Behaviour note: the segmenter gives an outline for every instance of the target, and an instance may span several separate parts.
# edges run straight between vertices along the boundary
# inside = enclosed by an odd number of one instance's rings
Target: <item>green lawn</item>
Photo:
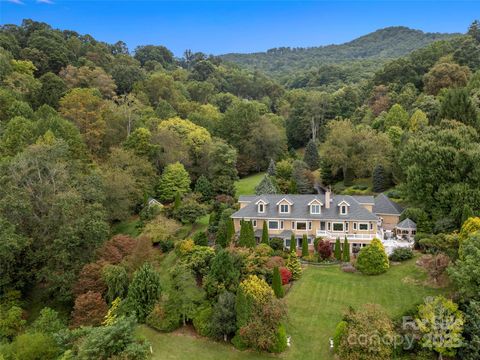
[[[257,174],[246,177],[239,180],[235,183],[236,191],[236,196],[243,195],[250,195],[255,194],[255,187],[259,184],[263,177],[264,177],[265,173],[262,172]]]
[[[133,237],[137,237],[140,233],[139,227],[140,223],[140,221],[139,217],[133,217],[129,219],[118,223],[114,225],[113,224],[112,231],[113,235],[120,234],[129,235]]]
[[[414,259],[400,265],[395,265],[384,275],[369,277],[358,274],[343,273],[338,266],[324,267],[307,267],[300,281],[295,283],[286,297],[289,313],[287,331],[292,337],[292,346],[283,354],[275,358],[290,359],[319,359],[323,360],[334,359],[329,350],[329,338],[333,333],[337,322],[341,320],[343,312],[350,306],[357,307],[365,303],[377,303],[383,306],[391,316],[399,316],[405,311],[422,301],[425,296],[436,294],[440,291],[419,285],[425,278],[424,272],[415,266]],[[273,355],[237,351],[231,346],[181,333],[164,334],[142,326],[139,331],[151,341],[154,352],[153,359],[235,359],[244,360],[255,359],[272,359]]]

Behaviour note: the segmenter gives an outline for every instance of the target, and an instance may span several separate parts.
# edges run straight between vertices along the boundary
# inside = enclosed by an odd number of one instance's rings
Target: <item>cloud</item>
[[[7,0],[8,2],[20,5],[24,5],[23,1],[19,0]]]
[[[37,3],[48,4],[52,4],[55,3],[51,0],[37,0]]]

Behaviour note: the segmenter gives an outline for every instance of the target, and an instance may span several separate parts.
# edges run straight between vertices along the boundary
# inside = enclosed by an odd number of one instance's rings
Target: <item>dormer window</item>
[[[313,200],[308,203],[308,204],[310,208],[310,214],[320,214],[321,212],[321,206],[323,205],[322,202],[317,199],[313,199]]]
[[[290,212],[289,207],[291,207],[287,204],[280,204],[280,208],[279,212],[283,214],[289,213]]]
[[[258,212],[260,213],[264,213],[265,209],[264,205],[265,206],[263,203],[259,203],[261,204],[258,204]]]
[[[347,215],[348,213],[348,208],[350,205],[349,203],[344,200],[338,204],[339,208],[339,211],[340,215]]]
[[[310,213],[313,214],[320,214],[320,207],[321,209],[320,205],[316,204],[312,204],[311,206],[310,204]]]

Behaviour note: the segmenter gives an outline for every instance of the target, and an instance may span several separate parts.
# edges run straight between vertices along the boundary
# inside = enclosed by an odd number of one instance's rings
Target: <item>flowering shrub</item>
[[[292,277],[292,273],[291,272],[288,268],[284,267],[282,267],[278,270],[280,270],[280,274],[282,281],[282,285],[285,285],[289,283]]]
[[[328,241],[320,240],[317,245],[317,250],[319,255],[322,260],[328,259],[332,256],[332,252],[330,244]]]

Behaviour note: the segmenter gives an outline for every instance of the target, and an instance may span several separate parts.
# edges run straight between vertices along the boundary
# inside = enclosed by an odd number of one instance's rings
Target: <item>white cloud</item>
[[[19,0],[6,0],[9,2],[20,5],[24,5],[23,1]]]
[[[55,3],[51,0],[37,0],[37,3],[48,4],[52,4]]]

